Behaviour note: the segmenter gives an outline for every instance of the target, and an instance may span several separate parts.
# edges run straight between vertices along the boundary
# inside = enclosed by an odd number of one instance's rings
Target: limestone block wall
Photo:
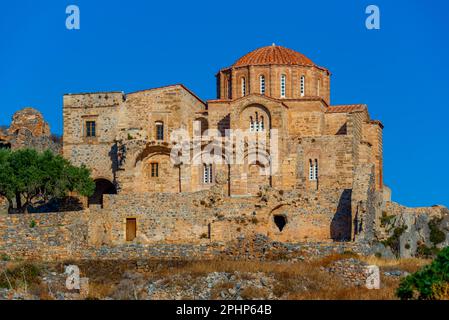
[[[115,143],[121,113],[124,107],[123,103],[125,98],[123,93],[110,92],[108,93],[82,94],[76,95],[65,95],[63,115],[64,121],[64,141],[63,152],[64,156],[76,165],[84,164],[93,170],[93,179],[102,178],[114,182],[114,175],[117,165],[117,151]],[[86,137],[86,121],[95,121],[96,127],[96,137]]]
[[[88,226],[86,212],[72,212],[49,214],[6,215],[0,215],[0,253],[6,254],[12,257],[21,257],[29,259],[67,259],[71,257],[79,256],[82,251],[86,249],[87,241],[87,230]]]
[[[298,179],[298,187],[309,189],[351,189],[354,176],[353,166],[352,145],[351,137],[343,135],[340,136],[330,136],[310,137],[301,139],[301,143],[299,147],[298,156],[298,169],[297,173]],[[319,165],[319,177],[317,182],[309,180],[309,172],[310,160],[314,161],[317,158]]]

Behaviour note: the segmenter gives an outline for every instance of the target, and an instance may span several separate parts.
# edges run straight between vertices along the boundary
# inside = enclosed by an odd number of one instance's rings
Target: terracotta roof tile
[[[308,58],[302,54],[293,50],[280,46],[273,45],[271,46],[263,47],[255,50],[249,53],[238,60],[233,66],[238,67],[252,65],[268,65],[272,64],[287,65],[299,65],[314,66],[315,64]]]
[[[343,113],[358,112],[367,110],[367,106],[363,104],[354,104],[352,105],[340,105],[330,106],[327,110],[326,112],[329,113]]]

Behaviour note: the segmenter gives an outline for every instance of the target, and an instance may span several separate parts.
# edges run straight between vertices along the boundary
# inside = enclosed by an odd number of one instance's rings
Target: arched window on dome
[[[265,77],[266,76],[262,75],[260,77],[260,93],[261,95],[265,95],[266,87],[265,81]]]
[[[246,96],[246,79],[247,78],[243,77],[241,79],[241,91],[242,97]]]
[[[285,98],[286,96],[286,75],[282,74],[284,75],[281,75],[281,80],[280,84],[281,88],[280,87],[281,94],[281,98]]]
[[[305,76],[303,75],[301,76],[300,85],[300,91],[301,97],[304,97],[305,95]]]

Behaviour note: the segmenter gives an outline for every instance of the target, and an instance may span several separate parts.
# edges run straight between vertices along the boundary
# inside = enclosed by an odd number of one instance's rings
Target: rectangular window
[[[86,137],[96,137],[96,122],[94,121],[86,121]]]
[[[127,219],[126,220],[126,241],[134,241],[137,235],[137,222],[135,218],[129,218]]]
[[[151,177],[159,177],[159,164],[157,163],[151,163]]]
[[[160,141],[163,141],[164,139],[164,127],[163,123],[156,123],[156,139]]]

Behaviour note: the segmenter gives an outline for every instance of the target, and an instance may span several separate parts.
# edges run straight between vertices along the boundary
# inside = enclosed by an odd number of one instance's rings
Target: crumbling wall
[[[62,141],[51,134],[49,125],[44,119],[40,112],[32,108],[24,108],[14,114],[10,127],[0,131],[0,146],[7,147],[15,150],[25,148],[32,148],[38,151],[50,150],[55,153],[58,154],[62,152]]]
[[[360,164],[355,169],[351,203],[352,208],[353,228],[353,240],[360,241],[372,241],[375,239],[376,227],[376,223],[379,218],[383,200],[382,198],[382,194],[376,191],[374,165],[372,164]]]

